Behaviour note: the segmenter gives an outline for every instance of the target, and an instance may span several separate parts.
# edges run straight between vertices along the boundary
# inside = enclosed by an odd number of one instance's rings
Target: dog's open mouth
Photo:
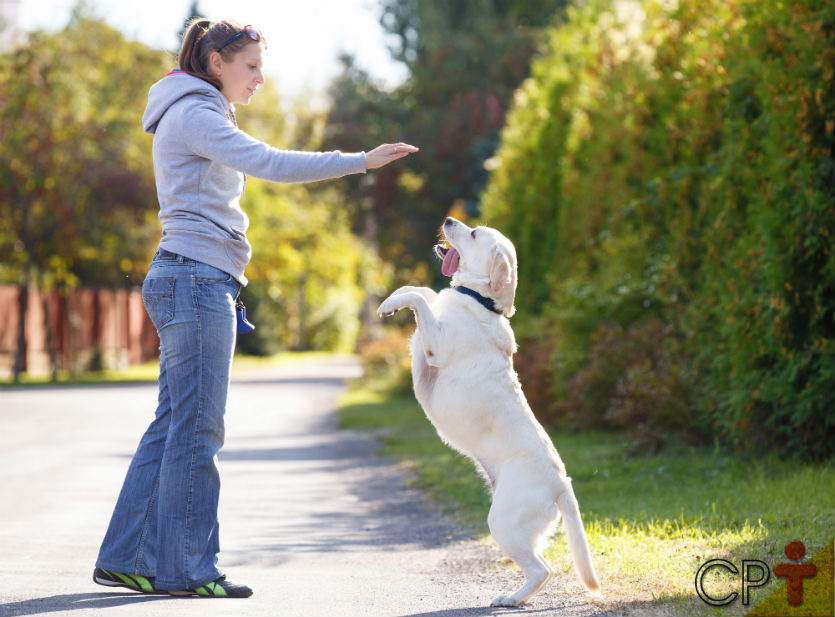
[[[450,277],[454,275],[459,266],[460,256],[457,250],[451,246],[444,246],[440,244],[435,246],[435,254],[443,261],[442,266],[442,271],[443,275]]]

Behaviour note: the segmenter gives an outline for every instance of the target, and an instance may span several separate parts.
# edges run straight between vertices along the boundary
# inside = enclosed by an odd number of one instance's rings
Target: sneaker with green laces
[[[147,577],[137,574],[126,574],[100,568],[96,567],[93,574],[93,581],[98,584],[110,587],[123,587],[146,594],[153,594],[166,593],[156,589],[154,585],[155,577]]]
[[[224,575],[219,578],[196,588],[187,590],[169,590],[169,594],[177,596],[190,596],[195,595],[203,597],[209,597],[218,598],[222,597],[229,598],[245,598],[253,595],[253,590],[246,585],[236,584],[226,580],[226,576]]]

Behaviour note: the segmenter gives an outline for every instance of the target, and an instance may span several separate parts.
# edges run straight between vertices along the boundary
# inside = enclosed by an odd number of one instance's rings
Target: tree
[[[32,33],[27,45],[0,57],[0,79],[5,85],[0,94],[0,249],[4,256],[0,277],[21,284],[21,329],[30,287],[36,280],[42,288],[80,284],[119,286],[140,281],[153,244],[155,193],[150,157],[150,142],[139,123],[149,83],[164,73],[164,55],[125,38],[104,23],[76,12],[68,26],[58,34]],[[23,348],[19,345],[15,376],[23,370]]]
[[[205,17],[205,13],[202,12],[200,5],[200,0],[192,0],[191,4],[188,10],[182,26],[178,32],[177,40],[181,41],[187,29],[189,23],[192,19]],[[175,52],[176,53],[180,52],[178,48]]]
[[[351,184],[350,177],[315,183],[285,185],[250,179],[240,204],[251,220],[248,235],[253,248],[253,259],[246,272],[251,282],[242,293],[257,330],[239,339],[239,349],[248,353],[264,354],[286,349],[353,351],[360,327],[360,309],[367,286],[378,284],[380,268],[372,248],[351,233],[349,209],[345,207],[344,193]],[[324,117],[297,104],[284,114],[276,113],[281,107],[279,93],[268,82],[246,108],[240,108],[238,116],[242,129],[271,145],[288,149],[313,151],[323,149]]]
[[[492,157],[513,91],[525,77],[542,29],[563,9],[562,0],[534,3],[520,1],[478,0],[471,2],[446,2],[439,0],[383,1],[381,23],[393,38],[392,56],[410,69],[407,81],[391,93],[380,88],[346,58],[343,73],[331,87],[332,108],[328,119],[327,142],[343,149],[361,149],[377,139],[406,141],[422,147],[420,153],[375,175],[373,184],[355,186],[352,193],[356,214],[355,223],[364,218],[363,211],[376,219],[377,239],[382,257],[399,265],[401,279],[432,279],[437,268],[427,269],[439,225],[454,205],[460,216],[477,216],[479,198],[488,178],[484,163]]]
[[[808,0],[782,5],[715,0],[617,3],[595,0],[569,10],[565,21],[548,31],[548,50],[534,63],[531,76],[517,93],[481,206],[487,223],[509,231],[520,259],[517,330],[530,333],[526,344],[547,345],[545,366],[552,382],[542,402],[560,417],[566,411],[653,441],[652,446],[698,428],[736,448],[764,449],[811,458],[831,456],[835,386],[835,302],[832,240],[835,235],[835,167],[833,163],[833,13],[828,2]]]

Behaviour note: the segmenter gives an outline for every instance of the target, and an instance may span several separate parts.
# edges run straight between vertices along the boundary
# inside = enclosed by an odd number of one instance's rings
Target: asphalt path
[[[359,370],[352,361],[342,360],[237,374],[233,377],[226,417],[226,443],[219,458],[222,483],[220,510],[221,566],[231,580],[248,584],[256,591],[251,598],[239,600],[149,596],[97,586],[90,580],[95,558],[131,456],[156,407],[156,384],[31,388],[0,390],[0,616],[43,614],[81,616],[113,615],[172,616],[254,615],[277,616],[369,616],[584,615],[601,614],[571,575],[560,577],[524,608],[487,608],[492,597],[517,587],[522,577],[488,541],[477,541],[410,485],[407,472],[392,462],[373,455],[379,444],[372,433],[340,430],[334,410],[335,400]]]

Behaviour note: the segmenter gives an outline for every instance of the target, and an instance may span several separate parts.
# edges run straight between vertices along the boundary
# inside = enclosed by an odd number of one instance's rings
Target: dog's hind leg
[[[488,518],[488,524],[492,535],[499,546],[522,570],[526,578],[525,583],[518,589],[508,595],[500,595],[493,599],[490,606],[518,606],[543,589],[554,575],[554,570],[545,559],[542,552],[542,544],[558,520],[558,512],[549,492],[540,488],[525,487],[521,496],[518,489],[498,486]]]

